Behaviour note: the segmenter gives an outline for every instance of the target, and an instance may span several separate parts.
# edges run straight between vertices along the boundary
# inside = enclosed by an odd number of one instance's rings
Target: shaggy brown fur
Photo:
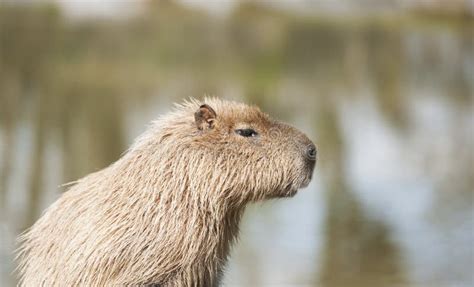
[[[296,129],[271,119],[257,108],[238,103],[214,99],[205,99],[206,106],[194,100],[177,106],[175,111],[155,121],[122,158],[105,169],[91,174],[79,180],[52,205],[44,214],[20,239],[22,243],[19,254],[20,286],[99,286],[108,285],[217,286],[231,246],[237,237],[239,221],[247,203],[270,198],[291,196],[309,183],[315,162],[316,150],[310,140]]]

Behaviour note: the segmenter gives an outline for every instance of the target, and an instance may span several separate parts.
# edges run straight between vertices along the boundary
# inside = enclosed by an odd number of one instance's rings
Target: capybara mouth
[[[287,192],[285,197],[293,197],[298,193],[298,189],[294,189],[290,190],[289,192]]]
[[[298,192],[299,189],[304,188],[309,184],[309,180],[308,183],[306,180],[300,184],[295,186],[294,184],[288,184],[284,190],[280,193],[280,197],[291,197],[295,196]]]
[[[311,179],[309,177],[309,179],[304,181],[300,186],[299,189],[302,189],[308,187]]]
[[[311,182],[314,170],[315,164],[312,164],[309,168],[309,170],[306,175],[304,179],[300,185],[299,184],[298,189],[307,188],[310,183]]]

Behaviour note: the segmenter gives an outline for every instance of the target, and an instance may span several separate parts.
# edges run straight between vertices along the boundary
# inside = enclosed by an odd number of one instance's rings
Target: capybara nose
[[[306,151],[306,155],[309,160],[315,161],[317,156],[317,149],[315,145],[314,144],[310,144],[307,148]]]

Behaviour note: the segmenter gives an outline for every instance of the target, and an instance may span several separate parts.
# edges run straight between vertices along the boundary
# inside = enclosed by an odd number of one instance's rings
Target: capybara
[[[238,236],[238,226],[247,203],[273,198],[290,197],[310,182],[316,161],[316,147],[303,133],[288,125],[272,119],[256,107],[215,98],[207,98],[202,102],[191,100],[176,106],[175,110],[153,122],[145,133],[141,135],[123,156],[114,163],[77,181],[48,208],[40,219],[20,237],[20,247],[18,251],[20,286],[218,286],[232,244]]]

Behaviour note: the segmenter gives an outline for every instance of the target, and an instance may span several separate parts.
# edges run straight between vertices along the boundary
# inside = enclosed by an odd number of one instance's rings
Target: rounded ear
[[[212,129],[214,125],[214,122],[217,116],[215,111],[208,105],[204,104],[199,107],[199,109],[194,113],[195,121],[196,125],[199,130],[208,129],[206,128]]]

